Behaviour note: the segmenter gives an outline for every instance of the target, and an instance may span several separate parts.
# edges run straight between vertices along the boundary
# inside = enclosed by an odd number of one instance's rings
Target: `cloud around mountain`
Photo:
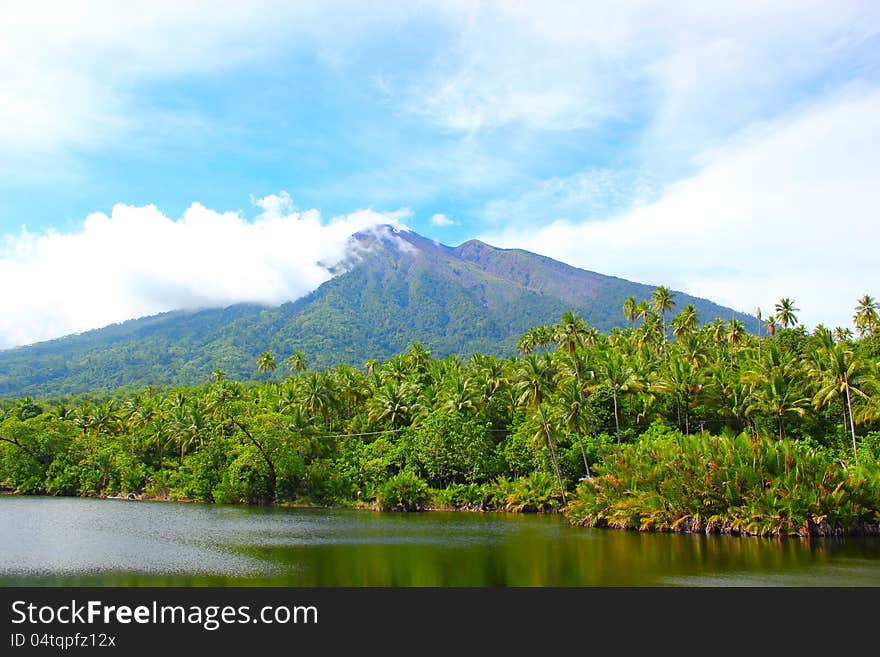
[[[354,233],[379,224],[399,225],[403,213],[383,214],[365,209],[324,221],[317,210],[297,211],[286,192],[252,200],[261,213],[250,222],[241,212],[219,212],[194,202],[178,220],[167,216],[155,206],[115,205],[109,215],[101,212],[90,214],[76,232],[33,234],[23,230],[18,236],[5,238],[0,259],[0,283],[4,290],[4,312],[0,318],[0,348],[26,344],[169,310],[224,306],[242,301],[276,305],[308,293],[333,276],[327,269],[344,257],[346,241]]]

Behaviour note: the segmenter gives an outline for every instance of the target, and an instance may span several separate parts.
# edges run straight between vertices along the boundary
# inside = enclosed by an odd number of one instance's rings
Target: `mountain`
[[[648,298],[655,287],[587,271],[520,249],[500,249],[474,239],[452,248],[407,231],[385,226],[351,236],[345,259],[329,270],[336,275],[304,298],[275,307],[246,304],[195,311],[175,311],[130,321],[79,334],[0,352],[0,397],[47,396],[130,387],[189,384],[205,381],[217,367],[236,379],[256,378],[256,360],[261,351],[272,351],[283,370],[285,358],[298,349],[307,356],[310,367],[328,367],[341,362],[360,365],[372,357],[381,362],[419,340],[435,355],[482,353],[514,354],[519,337],[532,325],[555,323],[566,310],[573,310],[602,332],[625,324],[621,305],[630,294],[638,300]],[[755,319],[705,300],[676,291],[677,309],[692,302],[704,321],[735,316],[749,326]]]

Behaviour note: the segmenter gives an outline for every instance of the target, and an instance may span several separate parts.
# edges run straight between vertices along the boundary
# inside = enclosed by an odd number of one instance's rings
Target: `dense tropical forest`
[[[565,512],[571,522],[587,526],[770,535],[880,533],[880,305],[868,295],[857,301],[852,329],[818,326],[810,333],[798,321],[795,302],[783,298],[769,317],[755,316],[763,330],[751,334],[737,318],[703,323],[692,305],[676,308],[675,294],[661,285],[646,300],[627,299],[622,309],[628,326],[602,333],[570,311],[551,326],[534,326],[520,337],[517,355],[434,356],[418,341],[390,359],[312,370],[306,354],[263,352],[254,364],[259,381],[234,381],[219,369],[202,385],[36,399],[30,397],[0,401],[0,485],[21,494],[116,496],[226,503],[277,503],[351,506],[391,510],[450,509]]]

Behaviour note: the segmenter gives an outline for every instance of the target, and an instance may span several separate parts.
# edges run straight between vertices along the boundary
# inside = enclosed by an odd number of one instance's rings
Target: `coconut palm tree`
[[[695,330],[699,323],[697,311],[693,304],[688,303],[683,310],[672,319],[673,333],[676,337],[680,337],[686,332]]]
[[[623,315],[634,327],[637,316],[637,304],[634,296],[630,296],[624,301],[623,308]]]
[[[337,401],[336,390],[331,375],[325,371],[319,372],[314,370],[306,373],[305,377],[299,380],[299,392],[303,408],[314,417],[320,416],[324,421],[325,427],[329,428],[331,411],[336,407]]]
[[[563,500],[563,505],[567,504],[564,485],[554,443],[544,410],[544,399],[551,394],[555,388],[556,368],[549,353],[545,352],[540,357],[535,354],[529,354],[521,361],[517,370],[515,389],[518,394],[518,404],[523,407],[538,411],[546,442],[557,477]]]
[[[518,349],[523,355],[527,355],[536,349],[546,347],[554,341],[554,332],[550,327],[543,325],[531,327],[522,335],[518,343]]]
[[[696,403],[704,385],[704,371],[694,366],[692,362],[683,358],[673,357],[663,369],[656,381],[652,384],[651,390],[671,395],[675,401],[679,416],[684,412],[684,433],[689,434],[689,409]]]
[[[775,418],[780,441],[784,436],[784,421],[787,416],[793,414],[803,416],[810,401],[802,388],[799,373],[799,365],[793,356],[774,342],[749,364],[741,379],[750,386],[750,402],[746,410],[747,415],[758,413],[767,413]]]
[[[388,380],[380,387],[367,402],[368,417],[371,422],[378,423],[389,422],[393,430],[399,429],[408,422],[411,416],[417,391],[410,383],[392,380]]]
[[[264,351],[259,355],[257,362],[257,367],[258,371],[265,374],[274,372],[277,366],[274,355],[269,351]]]
[[[287,364],[294,373],[298,375],[307,368],[307,359],[303,352],[297,349],[292,355],[287,358]]]
[[[611,388],[614,408],[615,425],[617,444],[621,443],[620,430],[619,395],[624,393],[638,391],[644,389],[644,385],[629,359],[621,351],[614,349],[604,349],[597,354],[596,367],[596,383],[603,383]]]
[[[441,407],[450,412],[469,414],[475,412],[478,407],[479,392],[473,379],[463,373],[456,373],[445,380],[439,393]]]
[[[742,343],[746,336],[745,327],[743,323],[735,318],[731,318],[728,325],[727,340],[730,346],[730,359],[731,363],[733,365],[735,348]]]
[[[860,337],[864,337],[867,333],[873,335],[877,330],[878,325],[880,325],[880,316],[878,316],[878,309],[880,309],[880,304],[872,297],[866,294],[861,298],[857,300],[857,304],[853,318],[854,323],[859,333]]]
[[[557,402],[564,427],[571,433],[576,434],[585,468],[587,478],[591,478],[592,476],[582,437],[584,432],[583,427],[583,420],[586,413],[582,387],[577,384],[575,379],[568,377],[567,381],[559,386],[559,393]]]
[[[674,308],[676,304],[673,299],[675,295],[667,286],[658,286],[651,295],[652,307],[654,311],[660,314],[663,326],[664,347],[668,340],[668,334],[666,318],[666,313]]]
[[[788,298],[783,298],[775,306],[776,313],[775,320],[785,328],[792,327],[798,324],[798,319],[795,313],[801,310],[794,306],[794,301]]]
[[[812,399],[813,405],[817,409],[827,406],[837,399],[844,401],[844,429],[846,429],[848,413],[855,462],[858,464],[858,456],[852,398],[856,396],[868,398],[867,387],[871,382],[870,372],[866,364],[857,357],[851,344],[846,341],[822,345],[813,355],[810,372],[816,382],[816,389]]]

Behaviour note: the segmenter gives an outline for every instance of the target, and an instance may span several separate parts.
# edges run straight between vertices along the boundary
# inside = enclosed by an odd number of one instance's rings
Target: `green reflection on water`
[[[0,498],[0,585],[11,586],[478,586],[880,586],[880,539],[781,540],[717,536],[639,533],[571,527],[559,516],[453,513],[398,514],[334,510],[261,508],[28,497]]]

